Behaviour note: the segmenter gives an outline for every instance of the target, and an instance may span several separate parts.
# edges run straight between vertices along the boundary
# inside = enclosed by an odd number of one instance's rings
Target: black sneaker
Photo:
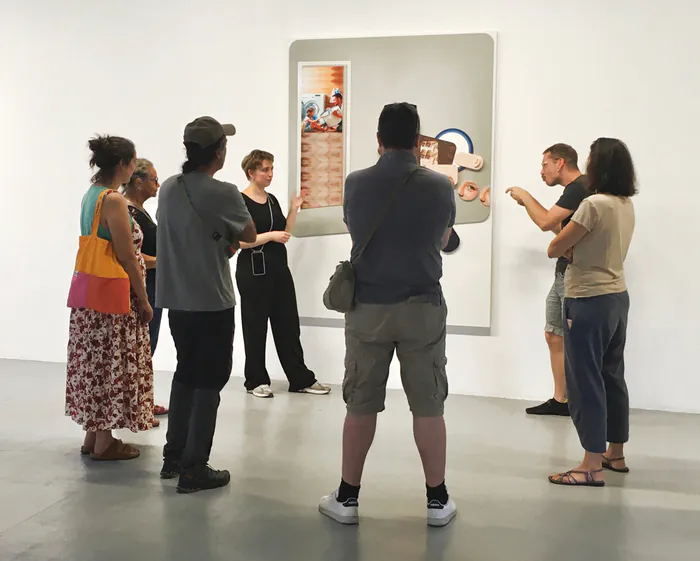
[[[183,494],[219,488],[228,485],[230,481],[230,473],[226,470],[215,470],[208,466],[206,466],[183,471],[180,475],[177,487],[177,492]]]
[[[179,460],[165,458],[163,464],[160,474],[160,479],[172,479],[180,475],[181,471],[181,465]]]
[[[562,403],[553,398],[539,405],[532,407],[526,409],[526,413],[532,415],[566,416],[565,417],[571,416],[570,415],[568,403]]]

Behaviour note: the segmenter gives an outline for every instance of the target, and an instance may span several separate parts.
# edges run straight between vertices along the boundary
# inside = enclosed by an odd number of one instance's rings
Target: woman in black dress
[[[300,326],[293,279],[287,263],[286,243],[303,200],[300,196],[295,197],[286,218],[276,197],[265,191],[272,181],[274,158],[272,154],[259,150],[254,150],[242,160],[242,167],[250,184],[243,192],[244,200],[255,223],[258,234],[255,243],[240,243],[241,251],[237,259],[236,278],[241,300],[241,314],[246,358],[245,367],[245,389],[256,397],[267,398],[273,396],[265,363],[265,352],[268,321],[271,325],[274,340],[280,362],[289,382],[289,391],[320,395],[330,394],[330,388],[317,382],[313,372],[305,365],[300,338]]]
[[[144,239],[142,247],[142,254],[147,267],[146,290],[149,302],[153,310],[153,318],[149,325],[151,357],[154,353],[157,345],[162,316],[162,309],[156,307],[155,303],[156,247],[157,225],[143,205],[149,199],[156,196],[160,184],[154,166],[149,160],[139,157],[136,161],[136,166],[129,182],[124,185],[124,195],[127,200],[130,214],[137,221],[143,232]],[[156,404],[154,414],[158,416],[168,414],[167,408]],[[159,426],[158,422],[153,426]]]

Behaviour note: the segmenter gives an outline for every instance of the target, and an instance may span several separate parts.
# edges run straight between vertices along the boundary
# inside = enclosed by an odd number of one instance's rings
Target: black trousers
[[[268,271],[265,275],[255,276],[245,268],[237,268],[236,279],[241,299],[240,307],[246,359],[245,364],[245,386],[249,391],[263,384],[271,384],[265,363],[266,344],[268,321],[271,325],[275,345],[281,365],[289,382],[289,392],[300,391],[314,384],[316,380],[314,373],[306,367],[300,340],[300,327],[294,284],[290,269],[286,266],[278,271]]]
[[[628,292],[585,298],[566,298],[564,304],[564,334],[566,379],[569,408],[583,448],[591,453],[604,453],[608,443],[626,443],[629,438],[629,397],[624,375],[624,354],[629,306],[630,302]]]
[[[154,312],[153,318],[149,324],[149,331],[151,350],[151,354],[153,357],[157,346],[163,310],[161,308],[157,308],[155,304],[156,300],[155,293],[155,277],[147,277],[146,284],[146,290],[149,302]]]
[[[170,310],[168,315],[171,332],[177,353],[177,366],[172,383],[168,419],[168,428],[164,450],[164,458],[181,461],[184,470],[204,467],[208,462],[212,446],[221,391],[230,379],[233,357],[234,319],[234,308],[215,312],[190,312]]]

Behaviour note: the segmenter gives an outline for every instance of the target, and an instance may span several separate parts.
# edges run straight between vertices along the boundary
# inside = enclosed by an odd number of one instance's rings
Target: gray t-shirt
[[[352,255],[354,261],[361,245],[366,239],[378,217],[378,213],[383,212],[394,188],[400,189],[366,250],[355,264],[356,280],[356,298],[358,302],[370,304],[389,304],[398,303],[419,295],[441,297],[442,258],[441,253],[442,239],[447,228],[454,225],[456,211],[455,190],[447,177],[422,167],[414,171],[406,184],[406,178],[416,167],[416,159],[410,152],[388,151],[372,167],[349,174],[345,182],[344,205],[344,218],[353,240]]]
[[[159,189],[157,216],[158,225],[157,250],[156,307],[184,311],[219,311],[235,307],[235,298],[229,260],[225,252],[226,243],[222,241],[216,242],[212,236],[216,230],[225,240],[234,241],[248,224],[251,218],[241,194],[235,185],[217,180],[199,171],[182,175],[187,187],[187,194],[182,183],[178,181],[179,175],[168,178]]]

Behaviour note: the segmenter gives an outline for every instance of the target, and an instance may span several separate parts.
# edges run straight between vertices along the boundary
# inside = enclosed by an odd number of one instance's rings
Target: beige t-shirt
[[[571,220],[585,228],[588,233],[573,247],[573,259],[567,269],[565,279],[565,297],[578,298],[620,293],[627,290],[623,264],[629,248],[635,225],[634,207],[631,199],[604,194],[593,194],[583,201],[573,216]]]

